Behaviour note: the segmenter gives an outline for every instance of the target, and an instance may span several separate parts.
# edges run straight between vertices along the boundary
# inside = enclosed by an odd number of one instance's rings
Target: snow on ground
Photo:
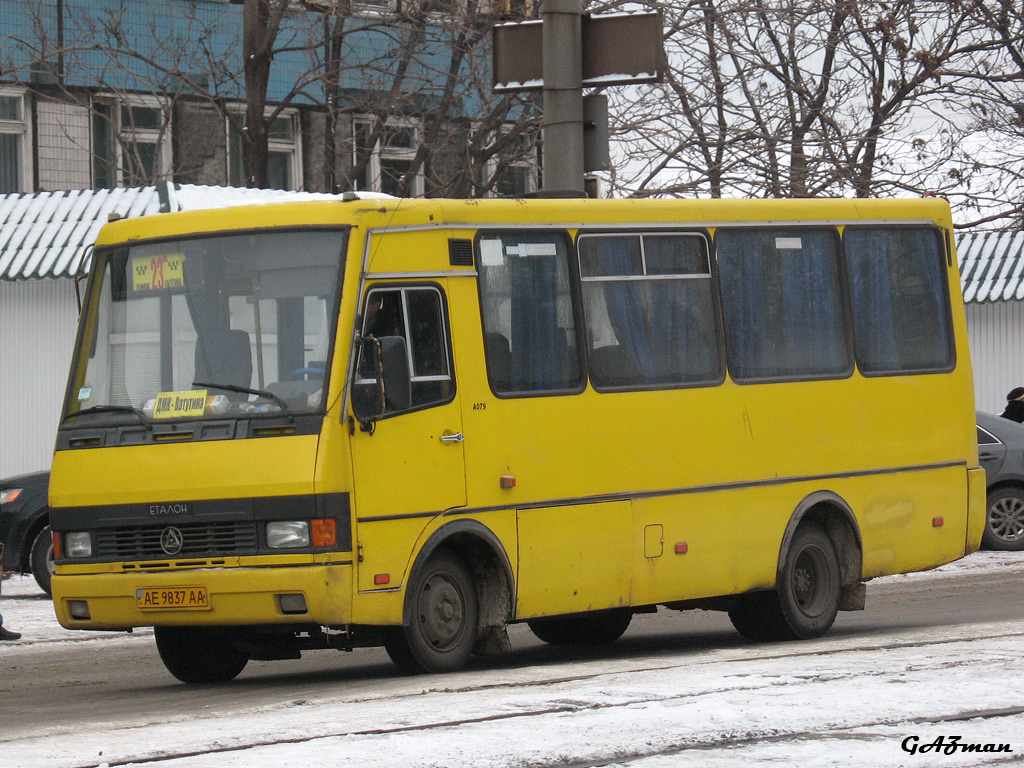
[[[188,717],[186,729],[179,718],[146,723],[143,736],[136,724],[108,724],[68,741],[43,732],[7,741],[0,756],[0,765],[34,768],[119,764],[134,760],[172,768],[242,768],[356,766],[363,768],[516,768],[575,764],[661,768],[683,765],[712,768],[770,765],[816,768],[879,766],[981,766],[1024,756],[1024,622],[1005,622],[907,630],[889,635],[827,637],[813,642],[715,648],[697,652],[594,658],[539,667],[474,669],[457,675],[420,677],[353,693],[309,689],[300,700],[277,701],[229,715],[203,708]],[[57,626],[49,606],[28,577],[5,580],[0,605],[7,627],[25,633],[21,641],[0,646],[0,654],[38,651],[41,644],[77,642],[152,642],[142,637],[65,631]],[[1024,569],[1021,555],[985,552],[928,573],[889,577],[880,583]],[[1013,753],[916,753],[903,750],[956,736],[962,744],[1009,746]],[[1003,717],[975,717],[976,712],[1010,711]],[[955,721],[935,722],[936,716],[959,716]],[[160,759],[174,753],[191,756]]]

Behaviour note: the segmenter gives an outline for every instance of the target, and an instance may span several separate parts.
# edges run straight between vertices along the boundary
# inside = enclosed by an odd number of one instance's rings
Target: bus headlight
[[[266,529],[267,545],[271,548],[277,549],[292,548],[306,548],[310,546],[309,524],[305,521],[275,521],[267,523]]]
[[[66,557],[73,558],[84,558],[92,556],[92,550],[91,537],[88,532],[69,532],[64,535],[64,553]]]

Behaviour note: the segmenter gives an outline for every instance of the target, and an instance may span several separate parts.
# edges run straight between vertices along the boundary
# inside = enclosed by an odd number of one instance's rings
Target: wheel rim
[[[989,507],[989,528],[994,535],[1004,542],[1015,542],[1024,538],[1024,501],[1014,496],[1008,496],[998,500]]]
[[[465,600],[460,587],[448,574],[438,573],[433,575],[424,583],[419,599],[417,612],[420,632],[427,644],[436,651],[445,652],[457,646],[465,629]]]
[[[793,569],[792,590],[795,603],[801,612],[809,617],[817,617],[827,607],[833,576],[825,553],[817,546],[808,546],[801,550],[796,558]]]

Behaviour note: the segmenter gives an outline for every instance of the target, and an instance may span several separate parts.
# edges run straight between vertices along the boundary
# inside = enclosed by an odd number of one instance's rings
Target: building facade
[[[475,5],[471,16],[465,3],[411,2],[271,2],[286,9],[275,36],[264,88],[244,65],[248,24],[242,3],[223,0],[7,0],[0,7],[0,193],[139,186],[162,180],[188,184],[246,186],[332,192],[368,190],[394,194],[468,197],[529,192],[538,187],[537,143],[530,117],[536,105],[519,97],[495,96],[490,91],[489,25],[509,15],[505,6]],[[265,183],[256,185],[247,137],[266,132]],[[246,111],[255,98],[265,101],[262,121]]]

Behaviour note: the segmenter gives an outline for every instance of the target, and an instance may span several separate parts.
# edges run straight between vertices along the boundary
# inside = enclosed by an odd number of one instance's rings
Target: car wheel
[[[609,644],[618,639],[627,629],[632,619],[632,611],[625,609],[621,609],[563,618],[550,618],[530,620],[526,623],[536,637],[546,643],[556,645],[587,646],[597,646]]]
[[[51,577],[54,572],[54,551],[51,530],[49,526],[45,526],[36,537],[33,543],[30,558],[30,565],[31,571],[38,585],[48,596],[51,592]]]
[[[478,608],[477,597],[472,578],[460,559],[449,553],[441,552],[431,557],[411,585],[411,613],[404,626],[385,628],[385,648],[392,660],[402,671],[410,674],[454,671],[463,667],[468,660],[475,646],[478,628]]]
[[[982,539],[983,544],[990,549],[1009,551],[1024,551],[1024,489],[1013,487],[1006,487],[995,490],[988,495],[986,523]]]
[[[834,545],[825,532],[817,524],[806,522],[797,527],[780,572],[776,591],[752,593],[741,597],[729,613],[733,625],[746,639],[753,641],[811,639],[823,635],[831,628],[838,612],[841,584],[839,561]]]
[[[249,659],[249,654],[236,648],[227,629],[213,627],[154,627],[154,633],[158,652],[165,666],[174,677],[185,683],[196,684],[228,682],[236,677],[245,667]]]

